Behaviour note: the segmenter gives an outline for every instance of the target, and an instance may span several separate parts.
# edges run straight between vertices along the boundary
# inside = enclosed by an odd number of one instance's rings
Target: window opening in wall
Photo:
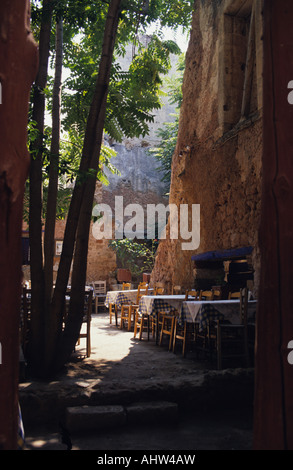
[[[227,132],[240,122],[246,120],[258,112],[260,105],[259,101],[257,59],[257,39],[261,39],[259,31],[257,27],[257,20],[256,15],[260,14],[259,4],[256,8],[256,2],[252,0],[233,1],[226,11],[224,16],[223,31],[223,38],[224,42],[223,51],[223,58],[222,62],[223,66],[222,74],[223,80],[223,99],[219,102],[222,107],[222,117],[223,133]]]

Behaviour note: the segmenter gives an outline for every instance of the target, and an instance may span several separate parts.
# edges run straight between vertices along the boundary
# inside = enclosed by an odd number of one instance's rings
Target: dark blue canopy
[[[238,258],[242,258],[246,256],[251,254],[253,250],[253,247],[249,246],[250,247],[246,247],[231,249],[215,251],[211,251],[192,256],[191,259],[194,261],[218,261]]]

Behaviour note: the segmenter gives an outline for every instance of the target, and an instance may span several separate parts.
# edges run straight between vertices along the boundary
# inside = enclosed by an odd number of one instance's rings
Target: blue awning
[[[191,259],[194,261],[221,261],[238,258],[239,259],[251,254],[253,250],[253,247],[249,246],[250,247],[246,247],[231,249],[215,251],[211,251],[192,256]]]

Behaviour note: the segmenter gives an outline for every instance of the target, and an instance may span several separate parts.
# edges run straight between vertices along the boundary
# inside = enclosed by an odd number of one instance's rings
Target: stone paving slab
[[[87,406],[89,405],[71,407],[67,408],[65,425],[67,430],[71,433],[97,432],[112,429],[116,430],[121,427],[128,425],[141,425],[152,424],[156,425],[162,423],[173,423],[178,421],[178,404],[165,401],[156,401],[152,402],[137,402],[127,406],[113,405]]]
[[[116,405],[100,406],[91,406],[83,405],[85,406],[69,407],[66,411],[66,428],[72,433],[81,433],[91,431],[104,431],[112,428],[116,429],[127,424],[127,417],[126,412],[123,406]]]

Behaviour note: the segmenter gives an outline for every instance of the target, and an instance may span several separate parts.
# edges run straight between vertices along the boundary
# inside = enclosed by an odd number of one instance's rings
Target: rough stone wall
[[[146,208],[146,204],[157,204],[159,203],[168,204],[168,199],[165,195],[169,188],[161,181],[163,174],[157,169],[160,165],[158,161],[147,151],[159,145],[160,141],[157,135],[157,131],[167,122],[172,122],[174,118],[173,114],[176,109],[176,105],[169,103],[168,96],[161,96],[162,106],[159,110],[155,110],[150,114],[154,114],[154,121],[149,124],[149,130],[148,135],[137,138],[125,138],[119,143],[112,140],[105,136],[106,143],[116,151],[117,155],[112,161],[113,164],[119,171],[121,175],[113,174],[106,168],[104,170],[109,182],[109,186],[103,186],[103,194],[102,199],[113,211],[115,203],[115,196],[123,196],[124,200],[124,206],[133,203],[139,204]],[[120,64],[123,70],[127,71],[133,58],[133,46],[129,45],[126,50],[126,56],[120,59]],[[177,56],[171,54],[171,69],[168,76],[171,76],[176,73]],[[148,42],[150,38],[146,36],[140,39],[143,42]],[[163,86],[163,91],[167,90]]]
[[[234,1],[222,0],[215,2],[201,0],[195,2],[191,35],[186,57],[186,67],[183,86],[183,102],[181,111],[177,146],[173,157],[170,202],[179,205],[183,203],[192,204],[200,204],[201,214],[200,245],[196,251],[182,251],[181,240],[161,240],[155,266],[152,275],[152,282],[163,281],[168,286],[179,284],[188,289],[194,282],[194,276],[191,255],[212,250],[228,249],[252,245],[254,248],[252,260],[255,271],[255,287],[259,278],[258,232],[260,209],[262,138],[262,114],[261,89],[262,49],[261,45],[262,27],[262,16],[259,7],[262,1],[256,0],[256,51],[254,81],[257,99],[257,113],[230,126],[225,116],[236,104],[230,98],[232,65],[238,73],[238,68],[243,69],[243,63],[235,59],[231,65],[231,52],[227,44],[226,13],[233,14],[242,9],[241,13],[245,14],[244,9],[252,6],[252,1],[238,0]],[[234,83],[235,91],[243,90],[243,84],[238,76],[239,83]]]
[[[162,203],[168,206],[168,197],[165,196],[167,189],[166,184],[161,181],[162,176],[161,172],[157,169],[159,165],[156,159],[150,155],[146,155],[146,148],[136,144],[127,146],[124,144],[115,144],[114,147],[118,154],[113,161],[114,166],[121,172],[121,176],[107,173],[110,182],[109,186],[103,186],[102,197],[102,202],[109,205],[114,217],[115,213],[115,196],[123,197],[123,204],[124,210],[128,204],[139,204],[144,210],[145,221],[144,226],[146,231],[147,223],[146,215],[148,204],[158,204]],[[123,220],[124,225],[130,217],[125,216]]]
[[[113,276],[113,272],[116,268],[116,255],[112,249],[108,245],[108,240],[96,240],[93,235],[92,231],[93,221],[90,227],[88,247],[88,252],[87,275],[86,279],[87,283],[90,283],[97,280],[107,280],[108,286]],[[55,228],[55,240],[63,240],[66,223],[66,220],[57,220]],[[102,198],[102,186],[99,182],[96,187],[95,198],[96,203],[101,202]],[[59,264],[60,256],[54,256],[54,272],[56,277]]]
[[[108,284],[112,278],[112,274],[116,267],[116,256],[113,250],[108,247],[108,240],[96,240],[92,234],[92,225],[91,223],[89,238],[87,273],[87,284],[97,280],[106,280]],[[66,222],[64,220],[56,221],[55,238],[57,240],[63,240]],[[60,259],[59,256],[54,256],[54,272],[56,277]]]

